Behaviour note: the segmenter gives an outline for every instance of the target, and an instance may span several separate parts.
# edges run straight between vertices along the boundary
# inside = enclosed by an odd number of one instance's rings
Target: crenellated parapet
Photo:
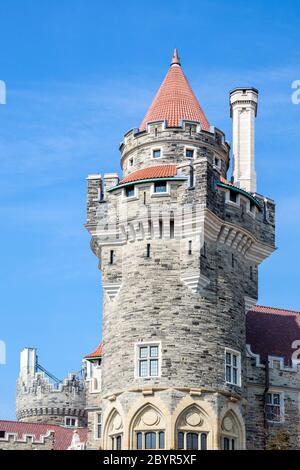
[[[24,421],[44,423],[60,424],[73,427],[78,426],[84,426],[86,423],[86,417],[85,406],[86,394],[85,383],[77,374],[71,373],[62,381],[58,381],[49,373],[40,371],[40,367],[38,364],[35,349],[27,348],[21,352],[21,368],[17,383],[16,413],[18,421]]]

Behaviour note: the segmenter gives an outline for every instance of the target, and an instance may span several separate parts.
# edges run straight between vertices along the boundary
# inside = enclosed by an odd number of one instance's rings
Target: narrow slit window
[[[188,254],[191,255],[192,255],[192,241],[189,241],[188,244]]]
[[[175,227],[174,220],[172,217],[170,220],[170,238],[173,239],[174,239]]]
[[[147,249],[146,254],[147,258],[150,258],[151,256],[151,245],[149,244],[147,244]]]
[[[162,239],[163,237],[163,222],[161,218],[159,221],[159,238]]]
[[[114,264],[115,258],[115,254],[114,250],[110,250],[110,263],[111,265]]]

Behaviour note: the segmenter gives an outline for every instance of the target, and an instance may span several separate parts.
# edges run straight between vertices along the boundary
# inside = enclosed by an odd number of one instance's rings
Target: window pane
[[[156,447],[156,433],[152,432],[149,432],[145,434],[145,448],[148,449],[155,449]]]
[[[166,192],[167,190],[167,186],[166,182],[163,182],[159,183],[155,183],[155,184],[154,188],[156,193],[162,192]]]
[[[187,436],[187,450],[197,450],[198,448],[198,434],[196,433],[188,433]]]
[[[153,150],[153,158],[159,158],[161,156],[161,152],[160,149],[155,149],[157,150]]]
[[[140,361],[139,362],[139,376],[142,377],[146,377],[148,375],[148,371],[147,362],[146,360],[142,360]]]
[[[232,355],[233,361],[233,366],[235,366],[236,368],[237,364],[237,356],[236,355]]]
[[[158,376],[158,360],[156,359],[152,359],[154,360],[150,360],[150,376]]]
[[[270,393],[268,393],[266,398],[267,398],[266,402],[267,400],[267,403],[271,404],[272,402],[272,397]]]
[[[116,450],[121,450],[121,436],[117,436],[116,441]]]
[[[231,382],[231,368],[230,366],[226,366],[226,380],[227,382]]]
[[[277,405],[281,404],[280,403],[280,395],[278,394],[274,394],[273,397],[273,403]]]
[[[127,197],[131,197],[134,196],[134,186],[130,186],[126,188],[126,195]]]
[[[137,434],[137,449],[140,449],[138,450],[142,449],[142,433],[140,432],[138,433]]]
[[[184,449],[184,434],[183,432],[179,432],[178,435],[178,449]]]
[[[226,353],[226,364],[230,365],[231,363],[231,354],[230,353]]]
[[[230,450],[230,442],[228,438],[224,438],[223,444],[224,450]]]
[[[237,384],[238,380],[237,377],[237,369],[234,368],[233,371],[233,383],[236,384]]]
[[[148,355],[148,347],[140,347],[140,352],[139,357],[142,358],[146,358]]]
[[[187,149],[186,152],[186,157],[189,158],[193,158],[194,152],[192,149]]]
[[[158,346],[151,346],[150,349],[150,357],[158,357]]]
[[[165,433],[163,432],[159,432],[159,449],[164,449],[165,447]]]
[[[201,435],[201,450],[207,450],[207,434],[203,433]]]

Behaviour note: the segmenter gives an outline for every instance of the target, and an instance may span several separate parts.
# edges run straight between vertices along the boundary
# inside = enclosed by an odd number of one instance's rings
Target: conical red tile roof
[[[140,130],[145,130],[147,122],[163,120],[166,120],[168,127],[179,127],[182,119],[200,122],[203,129],[208,131],[210,126],[208,121],[182,69],[177,51],[175,49],[171,66],[149,109],[148,110],[140,126]]]

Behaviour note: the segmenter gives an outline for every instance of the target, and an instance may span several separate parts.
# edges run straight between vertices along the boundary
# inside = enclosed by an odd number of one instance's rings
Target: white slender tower
[[[256,178],[254,152],[255,124],[255,118],[257,114],[258,90],[254,88],[236,88],[230,92],[230,112],[233,124],[233,133],[232,140],[234,165],[233,176],[235,185],[249,192],[256,193]]]

